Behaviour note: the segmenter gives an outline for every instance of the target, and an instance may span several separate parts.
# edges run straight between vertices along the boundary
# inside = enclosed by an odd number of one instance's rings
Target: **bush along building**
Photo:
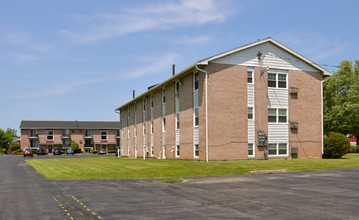
[[[59,147],[63,149],[69,148],[72,142],[76,142],[83,152],[88,152],[102,148],[109,150],[115,150],[120,143],[119,140],[119,131],[120,123],[118,122],[83,121],[22,121],[20,125],[21,135],[21,149],[29,148],[36,149],[42,147],[50,154],[55,147]]]
[[[220,160],[279,158],[321,158],[323,149],[322,106],[322,79],[330,75],[328,71],[271,38],[267,38],[199,61],[178,73],[163,82],[149,88],[148,91],[138,96],[116,109],[120,116],[120,130],[121,154],[132,157],[149,157],[179,159]]]

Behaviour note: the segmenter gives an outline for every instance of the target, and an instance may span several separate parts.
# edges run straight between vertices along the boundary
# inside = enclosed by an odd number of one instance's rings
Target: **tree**
[[[323,97],[324,104],[323,108],[324,114],[324,130],[326,134],[333,131],[345,134],[350,134],[358,138],[357,141],[358,146],[359,132],[359,60],[355,60],[355,65],[350,61],[345,61],[341,62],[339,71],[335,72],[328,80],[324,82],[324,99]]]
[[[7,129],[5,132],[4,130],[0,128],[0,152],[1,152],[5,153],[7,150],[10,144],[17,135],[16,136],[17,131],[15,129],[7,128]]]

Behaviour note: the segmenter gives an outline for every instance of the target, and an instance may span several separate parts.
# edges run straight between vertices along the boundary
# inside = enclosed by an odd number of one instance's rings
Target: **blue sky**
[[[359,59],[358,53],[359,49],[358,40],[359,0],[322,1],[246,0],[215,0],[131,1],[117,0],[97,1],[93,0],[59,1],[37,0],[2,0],[0,10],[0,127],[4,129],[8,127],[18,129],[21,120],[94,120],[107,121],[118,120],[118,116],[113,110],[130,100],[134,88],[137,95],[146,91],[148,86],[161,82],[172,75],[172,63],[175,63],[177,72],[199,60],[267,37],[271,37],[316,63],[336,66],[342,61]],[[325,67],[331,71],[336,71],[336,67]]]

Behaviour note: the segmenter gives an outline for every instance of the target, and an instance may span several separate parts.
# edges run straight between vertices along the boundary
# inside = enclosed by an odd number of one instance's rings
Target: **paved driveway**
[[[195,178],[188,182],[179,184],[157,183],[152,180],[116,180],[82,181],[60,181],[46,180],[30,167],[25,164],[23,157],[7,156],[0,156],[0,197],[0,219],[72,219],[134,219],[243,219],[359,219],[359,169],[291,173],[202,178]]]

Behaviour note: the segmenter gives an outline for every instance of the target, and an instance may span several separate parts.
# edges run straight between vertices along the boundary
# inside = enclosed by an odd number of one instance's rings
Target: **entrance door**
[[[48,146],[48,153],[52,153],[52,146]]]

